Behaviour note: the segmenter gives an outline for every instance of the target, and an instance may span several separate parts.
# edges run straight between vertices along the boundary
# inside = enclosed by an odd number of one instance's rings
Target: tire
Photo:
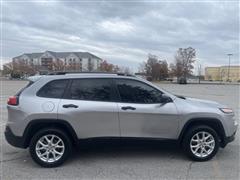
[[[29,149],[30,154],[33,160],[38,164],[43,167],[49,167],[47,168],[55,167],[59,166],[65,162],[71,153],[72,151],[72,143],[70,139],[66,133],[60,129],[54,128],[44,128],[46,129],[42,129],[36,133],[33,137],[30,142]]]
[[[189,129],[185,136],[184,137],[182,145],[185,152],[188,157],[195,161],[206,161],[212,159],[216,154],[218,152],[220,140],[218,135],[215,130],[208,126],[202,125],[198,126],[195,126]],[[205,138],[202,138],[203,136],[207,139],[203,140]]]

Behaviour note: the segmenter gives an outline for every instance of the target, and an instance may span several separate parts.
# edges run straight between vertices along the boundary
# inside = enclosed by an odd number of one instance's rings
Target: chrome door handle
[[[131,106],[125,106],[120,108],[123,110],[136,110],[136,108]]]
[[[63,105],[63,108],[78,108],[78,106],[73,104],[67,104]]]

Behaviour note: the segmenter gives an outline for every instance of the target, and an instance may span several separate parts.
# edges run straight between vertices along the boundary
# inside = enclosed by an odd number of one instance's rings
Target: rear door
[[[79,79],[74,79],[72,80],[64,97],[60,102],[58,110],[58,118],[69,121],[74,128],[79,138],[104,137],[116,137],[120,136],[118,114],[117,103],[115,102],[113,89],[112,86],[112,80],[108,78],[83,78]]]
[[[116,79],[115,81],[120,97],[120,102],[118,103],[120,124],[121,136],[126,137],[143,137],[164,138],[168,138],[172,139],[176,138],[178,130],[178,115],[177,110],[173,102],[167,103],[161,103],[161,99],[162,93],[161,91],[143,82],[131,79]]]

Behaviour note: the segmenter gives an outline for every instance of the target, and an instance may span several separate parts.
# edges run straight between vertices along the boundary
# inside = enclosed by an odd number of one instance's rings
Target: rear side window
[[[63,95],[64,91],[67,86],[69,80],[55,80],[53,81],[52,81],[48,83],[44,86],[38,91],[37,96],[43,97],[54,98],[61,98]]]
[[[19,91],[17,92],[16,96],[20,96],[23,91],[29,87],[34,83],[33,81],[29,81],[28,84]]]
[[[123,79],[119,79],[115,81],[120,95],[121,101],[121,102],[130,103],[149,103],[147,104],[155,103],[159,103],[161,99],[162,93],[162,92],[144,83],[138,81],[132,80]]]
[[[111,82],[112,82],[111,79],[94,79],[90,78],[92,79],[77,79],[73,80],[70,88],[69,97],[71,99],[82,100],[101,101],[111,101],[112,97]]]

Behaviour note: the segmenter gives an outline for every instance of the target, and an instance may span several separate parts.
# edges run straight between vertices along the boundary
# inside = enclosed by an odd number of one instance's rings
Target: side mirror
[[[161,98],[160,103],[166,104],[167,103],[172,102],[172,99],[168,96],[166,94],[162,94]]]

